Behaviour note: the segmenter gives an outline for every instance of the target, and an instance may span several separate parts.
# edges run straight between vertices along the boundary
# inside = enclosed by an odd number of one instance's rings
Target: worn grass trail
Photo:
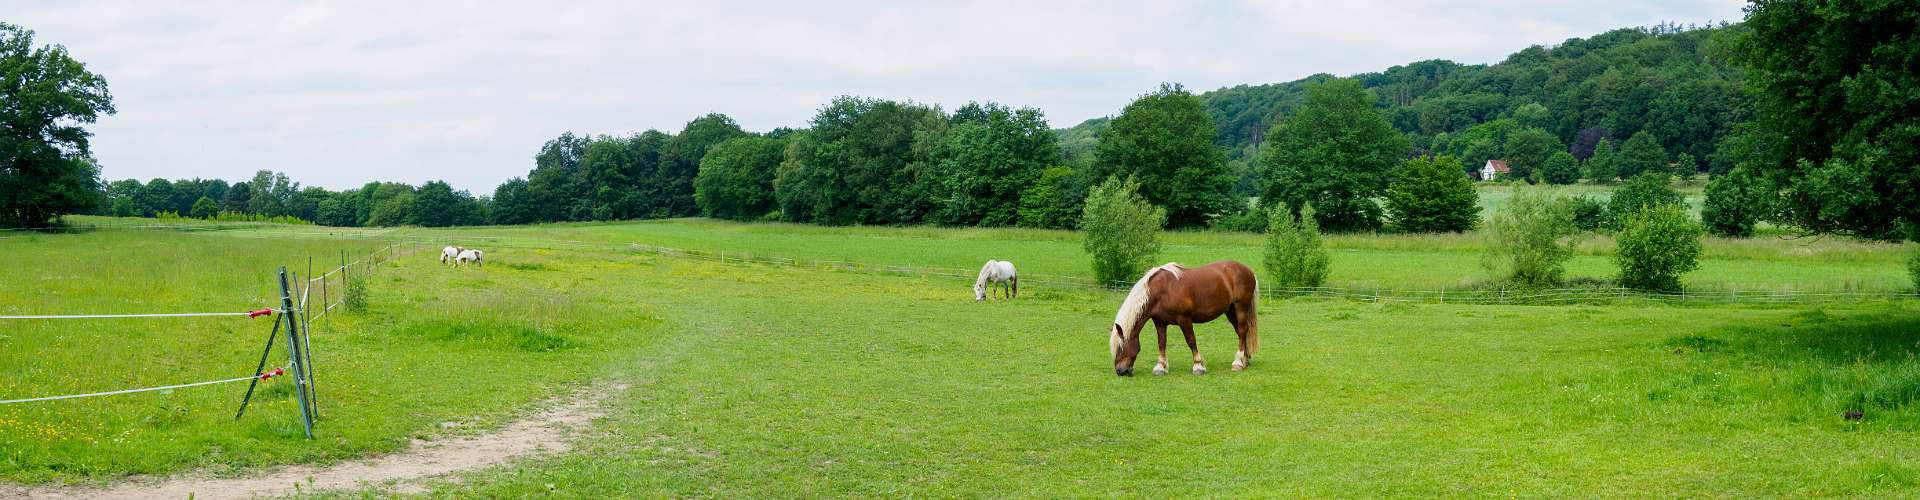
[[[1471,307],[1362,304],[1312,300],[1269,303],[1262,315],[1263,346],[1254,368],[1240,374],[1226,371],[1233,338],[1223,325],[1200,326],[1200,342],[1215,374],[1113,378],[1102,334],[1114,298],[1105,293],[1029,290],[1016,302],[972,303],[961,283],[646,258],[650,265],[618,277],[650,291],[637,299],[657,308],[688,352],[634,386],[594,440],[572,455],[478,475],[437,490],[451,496],[573,495],[714,496],[930,495],[934,496],[1215,495],[1699,494],[1735,496],[1914,492],[1920,457],[1914,394],[1902,393],[1872,401],[1866,422],[1841,418],[1863,389],[1899,392],[1916,380],[1884,374],[1914,373],[1914,311],[1897,306],[1833,314],[1764,309]],[[1185,358],[1176,333],[1172,358]]]

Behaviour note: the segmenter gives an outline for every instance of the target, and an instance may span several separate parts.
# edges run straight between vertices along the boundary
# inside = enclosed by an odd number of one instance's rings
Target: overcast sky
[[[1289,81],[1320,72],[1346,76],[1428,58],[1488,64],[1531,44],[1551,44],[1624,26],[1740,20],[1742,0],[1626,0],[1613,2],[1316,0],[1253,2],[732,2],[712,1],[503,4],[472,8],[473,2],[55,2],[0,2],[0,19],[37,31],[37,44],[59,43],[109,82],[119,113],[93,125],[93,147],[107,178],[246,178],[259,168],[285,171],[297,182],[339,189],[378,179],[416,183],[439,178],[483,196],[508,177],[524,176],[540,143],[561,133],[626,134],[651,128],[672,132],[706,111],[729,114],[750,131],[802,126],[830,97],[847,94],[935,103],[950,110],[972,99],[1041,108],[1056,128],[1115,113],[1134,97],[1168,80],[1200,91],[1226,86]]]

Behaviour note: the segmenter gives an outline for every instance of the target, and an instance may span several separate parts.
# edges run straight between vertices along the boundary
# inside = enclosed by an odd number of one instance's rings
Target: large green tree
[[[1452,157],[1444,156],[1425,156],[1408,160],[1403,163],[1385,195],[1395,226],[1404,231],[1413,232],[1460,232],[1472,229],[1479,219],[1478,194],[1460,162]]]
[[[1229,196],[1233,180],[1226,165],[1223,151],[1214,144],[1215,124],[1208,116],[1204,103],[1178,84],[1162,84],[1156,91],[1140,96],[1124,108],[1121,114],[1109,122],[1096,148],[1093,179],[1132,177],[1137,181],[1140,194],[1150,203],[1166,209],[1168,225],[1175,227],[1204,226],[1210,216],[1222,212],[1231,206]]]
[[[536,220],[543,222],[581,220],[588,220],[592,213],[592,185],[580,163],[590,139],[567,132],[552,140],[545,142],[535,157],[535,166],[527,178],[529,191],[539,212]]]
[[[636,160],[630,140],[606,136],[599,136],[589,141],[581,156],[580,167],[585,173],[590,184],[591,206],[591,219],[596,220],[621,220],[642,217],[641,205],[644,200],[638,179],[632,176],[632,167]]]
[[[1555,152],[1564,151],[1564,145],[1551,133],[1543,129],[1535,128],[1526,128],[1510,134],[1504,149],[1512,177],[1534,183],[1544,179],[1544,172],[1547,162]]]
[[[268,170],[259,170],[248,184],[252,192],[248,199],[248,212],[269,217],[290,215],[294,206],[294,199],[299,189],[299,185],[291,181],[285,174]]]
[[[776,169],[783,159],[786,147],[785,141],[769,137],[747,136],[733,138],[712,146],[702,160],[694,183],[695,199],[704,216],[740,220],[753,220],[766,215],[776,209],[773,184]]]
[[[941,184],[938,194],[941,202],[936,214],[936,222],[955,225],[1008,226],[1019,222],[1020,199],[1023,191],[1034,185],[1044,167],[1060,160],[1056,138],[1039,110],[1032,108],[1013,109],[994,103],[970,103],[956,111],[952,126],[938,152],[940,159],[936,171]]]
[[[679,133],[666,143],[659,157],[655,185],[658,190],[654,195],[659,215],[667,217],[691,216],[700,213],[696,203],[693,182],[698,173],[701,161],[711,147],[730,139],[749,135],[741,129],[733,119],[723,114],[709,113],[688,122]]]
[[[1667,154],[1654,137],[1649,133],[1643,131],[1633,135],[1623,143],[1615,161],[1619,177],[1626,179],[1634,178],[1644,173],[1659,173],[1664,175],[1670,171]]]
[[[483,221],[471,196],[466,191],[456,191],[445,181],[431,181],[422,185],[414,196],[407,222],[427,227],[440,227],[477,224]]]
[[[497,187],[491,200],[490,221],[495,224],[512,225],[536,222],[540,214],[540,210],[528,188],[528,181],[516,176]]]
[[[1581,176],[1579,163],[1572,154],[1566,151],[1556,151],[1549,157],[1541,171],[1541,179],[1550,184],[1564,185],[1576,183]]]
[[[1908,0],[1757,0],[1750,5],[1733,47],[1734,60],[1748,69],[1748,84],[1756,93],[1757,120],[1752,131],[1763,154],[1747,166],[1781,194],[1780,212],[1787,223],[1814,231],[1853,234],[1878,238],[1902,238],[1901,229],[1920,226],[1920,75],[1920,9]]]
[[[832,101],[815,115],[810,131],[793,136],[777,177],[776,195],[786,219],[834,225],[859,224],[900,224],[921,222],[934,205],[926,194],[933,180],[926,157],[944,138],[948,120],[937,108],[913,103],[843,96]]]
[[[1353,231],[1377,229],[1380,225],[1380,207],[1372,200],[1386,189],[1392,168],[1408,155],[1410,144],[1373,106],[1374,97],[1355,80],[1337,79],[1306,87],[1305,102],[1297,113],[1276,125],[1264,145],[1262,201],[1264,205],[1283,204],[1291,211],[1310,201],[1316,209],[1316,218],[1322,228],[1331,231]]]
[[[33,46],[34,31],[0,22],[0,227],[41,227],[49,225],[60,215],[85,211],[99,204],[101,185],[98,166],[90,159],[89,134],[82,125],[94,123],[100,115],[116,112],[104,78],[87,70],[84,64],[70,56],[62,45]]]

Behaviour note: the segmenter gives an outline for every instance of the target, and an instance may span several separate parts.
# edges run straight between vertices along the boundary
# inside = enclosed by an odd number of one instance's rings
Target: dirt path
[[[286,496],[298,492],[360,488],[394,482],[391,491],[404,493],[425,491],[419,480],[451,473],[478,469],[529,456],[563,453],[573,447],[568,435],[604,414],[603,401],[628,387],[622,384],[584,390],[563,401],[557,398],[543,411],[491,433],[431,442],[415,441],[409,451],[323,467],[293,466],[275,469],[262,475],[239,478],[215,478],[191,475],[166,478],[134,478],[105,487],[28,487],[0,485],[0,497],[118,499],[223,499]]]

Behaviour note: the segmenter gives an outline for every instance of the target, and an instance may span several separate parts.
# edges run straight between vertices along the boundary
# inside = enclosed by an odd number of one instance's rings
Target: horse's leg
[[[1187,343],[1192,353],[1192,370],[1195,375],[1204,375],[1206,371],[1203,358],[1197,348],[1197,343],[1191,322],[1182,321],[1179,325],[1185,337]]]
[[[1227,315],[1227,319],[1234,329],[1239,341],[1239,347],[1231,366],[1234,371],[1244,370],[1250,360],[1247,354],[1248,330],[1251,324],[1243,319],[1243,314],[1247,313],[1244,308],[1236,305],[1231,307]]]
[[[1167,339],[1166,324],[1155,319],[1154,324],[1157,333],[1159,352],[1158,360],[1152,372],[1155,375],[1164,375],[1168,372],[1167,367],[1168,366],[1166,354],[1167,348]]]

